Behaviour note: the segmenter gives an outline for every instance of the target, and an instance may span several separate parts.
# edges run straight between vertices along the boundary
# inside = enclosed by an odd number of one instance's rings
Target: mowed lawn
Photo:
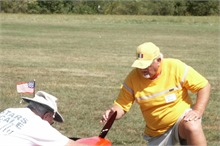
[[[203,124],[204,130],[209,146],[220,145],[219,138],[220,129],[219,122],[219,54],[220,42],[219,17],[176,17],[168,16],[164,17],[156,16],[130,16],[76,15],[34,15],[12,14],[0,14],[0,21],[1,25],[0,32],[1,39],[0,50],[0,111],[8,107],[22,107],[27,104],[21,102],[20,96],[27,96],[31,97],[33,95],[21,95],[16,92],[16,83],[22,81],[36,80],[36,90],[44,90],[60,98],[58,102],[59,109],[65,119],[65,123],[53,125],[64,134],[70,137],[90,137],[98,135],[103,126],[98,122],[105,110],[111,106],[119,91],[121,84],[128,73],[132,68],[130,67],[135,59],[135,51],[137,46],[145,42],[152,42],[159,46],[165,57],[177,58],[192,66],[209,80],[212,86],[211,98],[203,117]],[[134,105],[130,112],[122,119],[114,123],[106,138],[112,141],[113,145],[129,145],[133,146],[146,145],[142,137],[145,125],[140,111],[137,104]],[[194,100],[196,95],[190,93]]]

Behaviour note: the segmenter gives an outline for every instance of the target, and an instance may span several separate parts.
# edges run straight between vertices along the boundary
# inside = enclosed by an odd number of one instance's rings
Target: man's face
[[[160,65],[161,59],[162,58],[157,58],[159,59],[155,59],[150,66],[144,69],[139,69],[140,73],[146,78],[151,78],[155,76],[153,75],[156,75]]]
[[[48,113],[45,113],[42,119],[48,121],[51,126],[54,122],[54,114],[50,112],[46,112]]]

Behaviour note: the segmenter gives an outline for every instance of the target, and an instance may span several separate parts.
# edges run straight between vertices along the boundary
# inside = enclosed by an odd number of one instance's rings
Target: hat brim
[[[58,112],[56,112],[54,119],[56,121],[62,123],[64,122],[64,120],[60,113]]]
[[[140,69],[144,69],[148,67],[152,64],[153,60],[135,60],[131,67],[139,68]]]
[[[45,105],[43,101],[35,100],[35,98],[21,97],[25,102],[29,103],[31,101],[42,104],[46,106],[47,106],[46,103]],[[65,121],[64,120],[60,113],[57,111],[55,114],[54,120],[61,123]]]

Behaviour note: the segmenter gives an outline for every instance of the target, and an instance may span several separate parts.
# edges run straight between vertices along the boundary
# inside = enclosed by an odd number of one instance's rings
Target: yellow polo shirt
[[[181,60],[167,58],[162,60],[161,64],[162,69],[161,73],[159,77],[153,80],[147,79],[142,76],[138,69],[133,69],[126,78],[121,89],[117,99],[113,103],[120,106],[124,111],[129,111],[135,100],[139,105],[146,123],[146,127],[144,133],[149,136],[159,136],[165,132],[174,125],[178,118],[182,115],[184,111],[192,106],[192,102],[187,90],[189,90],[192,92],[196,92],[205,87],[208,82],[206,79],[191,67],[180,61]]]

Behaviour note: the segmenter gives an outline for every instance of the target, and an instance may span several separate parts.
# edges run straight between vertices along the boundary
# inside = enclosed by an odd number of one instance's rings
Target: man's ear
[[[162,59],[160,58],[162,57],[160,57],[156,59],[158,63],[160,63]]]
[[[47,118],[51,117],[50,116],[50,114],[51,113],[47,112],[42,116],[42,119],[47,120]]]

